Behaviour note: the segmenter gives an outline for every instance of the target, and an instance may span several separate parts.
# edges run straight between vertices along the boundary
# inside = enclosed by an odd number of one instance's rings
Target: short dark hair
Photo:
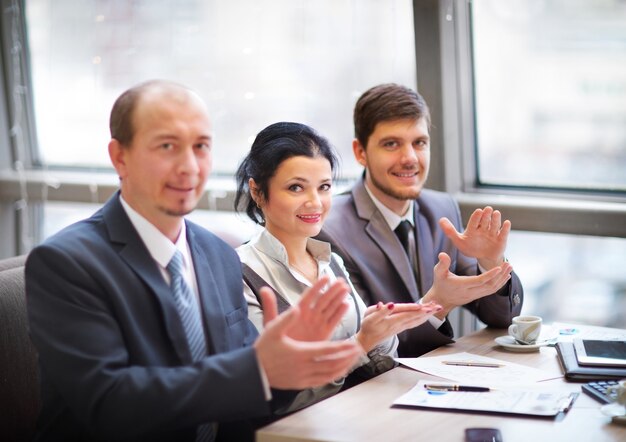
[[[262,210],[257,206],[250,193],[249,178],[253,178],[258,188],[258,197],[268,201],[268,194],[269,182],[282,162],[292,157],[299,156],[305,156],[310,158],[321,156],[329,161],[334,179],[338,165],[338,158],[328,140],[320,135],[312,128],[303,124],[291,122],[279,122],[271,125],[262,130],[256,137],[248,154],[240,164],[236,172],[237,190],[234,205],[237,212],[243,209],[249,218],[258,224],[264,225],[265,221]]]
[[[187,88],[177,83],[165,80],[156,79],[143,82],[127,90],[116,99],[111,111],[109,123],[111,138],[116,139],[122,146],[129,146],[132,142],[135,132],[135,128],[133,123],[133,119],[137,104],[142,96],[147,90],[160,87],[184,90],[188,90]]]
[[[431,124],[430,112],[427,103],[419,93],[407,87],[393,83],[387,83],[372,87],[362,94],[355,105],[353,117],[354,123],[355,136],[364,148],[368,147],[367,143],[376,126],[379,122],[406,119],[418,120],[424,117],[429,129]]]

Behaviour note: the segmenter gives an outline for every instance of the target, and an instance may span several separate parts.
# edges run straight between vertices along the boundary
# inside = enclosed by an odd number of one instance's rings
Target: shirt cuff
[[[484,268],[477,262],[477,265],[479,270],[479,274],[481,274],[486,272],[488,271]],[[504,259],[503,257],[503,262],[509,262],[505,255]]]
[[[272,396],[270,384],[264,369],[260,362],[257,355],[255,350],[255,356],[257,360],[257,365],[258,365],[263,389],[265,398],[268,403],[272,398]]]

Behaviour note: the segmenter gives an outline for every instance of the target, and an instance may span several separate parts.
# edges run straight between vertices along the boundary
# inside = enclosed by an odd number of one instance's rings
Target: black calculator
[[[600,381],[590,382],[582,385],[582,391],[597,401],[601,403],[606,404],[613,402],[617,400],[617,391],[612,391],[610,395],[607,391],[608,386],[617,385],[618,380],[606,380],[604,381]]]

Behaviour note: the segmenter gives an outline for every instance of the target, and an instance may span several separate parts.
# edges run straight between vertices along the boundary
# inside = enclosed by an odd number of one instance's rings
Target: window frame
[[[451,193],[459,203],[465,222],[477,207],[491,205],[501,210],[516,230],[626,238],[626,194],[615,192],[585,191],[514,186],[480,185],[477,174],[476,137],[475,128],[470,17],[471,0],[414,0],[415,29],[426,31],[427,35],[416,32],[415,41],[416,51],[418,87],[431,108],[433,126],[431,146],[431,169],[427,186]]]

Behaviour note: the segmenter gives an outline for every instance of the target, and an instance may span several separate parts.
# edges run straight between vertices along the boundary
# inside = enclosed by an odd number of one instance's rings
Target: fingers
[[[339,278],[333,282],[323,294],[318,296],[314,304],[309,303],[310,308],[314,308],[322,312],[329,311],[334,311],[343,303],[346,296],[349,292],[349,287],[345,281],[341,278]]]
[[[491,219],[490,230],[497,234],[500,232],[501,228],[501,212],[497,210],[494,210],[492,214]]]
[[[315,305],[317,299],[321,294],[322,289],[328,284],[329,278],[328,276],[322,276],[307,290],[303,294],[299,302],[300,305],[305,309],[310,308]]]
[[[261,299],[263,314],[263,323],[265,327],[271,321],[278,316],[276,298],[273,290],[268,287],[263,287],[260,291],[260,295]]]
[[[275,298],[273,292],[271,290],[264,292],[271,296],[271,298],[267,300],[273,300],[274,317],[268,320],[267,311],[264,307],[263,313],[264,315],[264,329],[263,333],[267,335],[271,339],[279,340],[286,335],[290,328],[294,326],[300,314],[299,307],[295,306],[290,307],[287,311],[280,315],[277,316]],[[262,298],[264,305],[266,305],[265,298]],[[264,296],[262,291],[260,296]]]
[[[323,294],[321,293],[328,281],[328,277],[324,277],[317,281],[310,289],[306,291],[298,304],[300,308],[300,319],[297,324],[292,327],[289,333],[289,337],[302,341],[323,341],[329,339],[333,331],[349,308],[349,304],[346,300],[346,296],[349,290],[348,285],[342,280],[338,280],[332,283]]]
[[[474,230],[478,229],[481,223],[481,219],[483,214],[483,210],[479,208],[473,212],[468,221],[466,230]]]
[[[506,241],[511,230],[511,223],[509,220],[505,220],[503,224],[502,225],[500,232],[500,236]]]
[[[369,306],[365,311],[364,313],[364,317],[366,317],[371,314],[375,312],[380,309],[383,305],[383,303],[382,302],[378,302],[377,304]]]
[[[281,386],[270,383],[274,387],[281,388],[300,389],[321,386],[339,378],[344,377],[354,364],[361,353],[361,349],[356,343],[348,341],[313,343],[297,343],[295,347],[299,353],[299,357],[292,366],[288,368],[288,372],[294,372],[298,374],[291,381],[291,386]],[[287,381],[283,375],[283,379],[277,379],[276,382],[282,383]]]
[[[443,217],[439,219],[439,225],[445,235],[453,241],[455,241],[460,234],[456,229],[455,227],[449,219],[445,217]]]
[[[394,315],[400,313],[407,312],[411,312],[422,311],[428,304],[423,305],[416,303],[394,303],[393,306],[392,312]]]
[[[491,294],[503,286],[511,277],[512,266],[508,263],[503,263],[502,265],[494,268],[480,275],[471,277],[458,277],[466,279],[468,284],[467,289],[470,291],[480,291],[480,297]]]
[[[338,323],[340,322],[341,318],[345,315],[349,308],[349,304],[345,302],[341,302],[341,303],[327,318],[327,322],[330,330],[333,330]]]
[[[480,222],[477,228],[482,230],[489,231],[491,227],[491,219],[493,211],[493,207],[487,206],[483,209],[482,208],[482,213],[480,217]]]
[[[451,263],[451,258],[446,253],[442,252],[438,254],[439,262],[435,265],[434,270],[435,275],[441,277],[445,276],[449,270]]]

